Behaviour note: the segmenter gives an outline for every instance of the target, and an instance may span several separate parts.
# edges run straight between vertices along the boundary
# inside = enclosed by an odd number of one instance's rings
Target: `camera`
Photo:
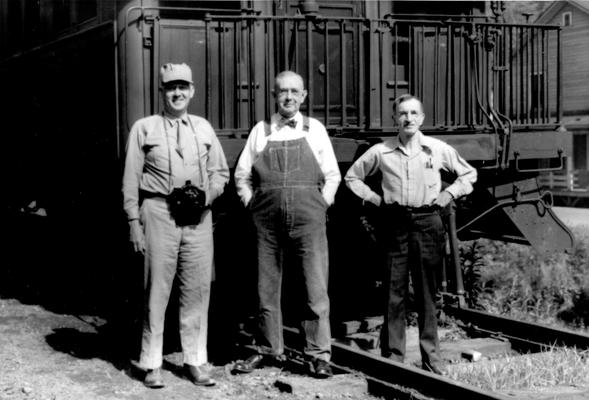
[[[185,185],[180,188],[175,188],[169,196],[168,200],[170,212],[175,221],[178,226],[196,225],[200,223],[201,217],[203,212],[206,208],[206,193],[189,181],[186,181]]]

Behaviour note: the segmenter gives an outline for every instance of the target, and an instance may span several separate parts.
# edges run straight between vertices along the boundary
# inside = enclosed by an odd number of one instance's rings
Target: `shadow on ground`
[[[24,304],[37,305],[60,316],[68,315],[78,320],[76,327],[59,327],[46,337],[46,341],[53,349],[80,359],[100,358],[135,378],[143,376],[134,366],[140,350],[143,291],[143,258],[130,252],[124,231],[100,229],[95,231],[87,224],[18,212],[5,213],[6,228],[9,233],[6,243],[6,260],[0,270],[0,298],[15,299]],[[209,360],[216,364],[223,364],[236,359],[236,341],[240,321],[248,316],[247,308],[255,305],[255,277],[248,268],[241,250],[236,246],[236,253],[224,251],[216,261],[216,279],[212,288],[209,324]],[[175,286],[167,309],[164,349],[164,355],[180,351],[177,291]],[[228,241],[239,243],[234,236],[243,231],[223,227],[222,219],[217,226],[221,239],[216,240],[220,243]]]

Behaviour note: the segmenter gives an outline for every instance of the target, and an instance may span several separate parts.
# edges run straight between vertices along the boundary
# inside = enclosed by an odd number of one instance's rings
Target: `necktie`
[[[287,126],[288,126],[294,129],[296,129],[297,123],[297,121],[293,119],[288,120],[290,119],[282,118],[279,125],[282,127]]]
[[[176,139],[177,143],[176,144],[176,150],[180,157],[183,158],[183,148],[181,140],[182,140],[180,127],[181,123],[180,119],[179,118],[176,122],[177,126],[176,135]]]

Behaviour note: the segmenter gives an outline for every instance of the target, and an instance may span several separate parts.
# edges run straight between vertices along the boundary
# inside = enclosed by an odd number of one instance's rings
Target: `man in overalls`
[[[281,359],[284,351],[281,303],[281,288],[285,254],[296,268],[300,268],[304,279],[306,300],[302,324],[305,337],[304,353],[313,360],[313,374],[320,379],[333,375],[329,363],[331,352],[331,338],[329,316],[330,305],[327,291],[328,277],[328,252],[326,230],[326,210],[333,202],[341,177],[333,149],[325,128],[319,121],[304,116],[298,111],[307,94],[301,76],[291,71],[284,71],[276,76],[274,94],[278,110],[269,121],[261,121],[252,130],[236,167],[235,176],[237,191],[243,203],[251,212],[257,235],[258,267],[259,321],[258,353],[245,361],[235,363],[234,372],[248,373],[255,369]]]
[[[223,151],[212,127],[204,118],[188,114],[188,106],[195,93],[190,66],[184,64],[164,64],[160,71],[164,109],[162,113],[140,119],[132,126],[128,139],[123,184],[124,206],[129,223],[131,241],[136,251],[145,254],[145,304],[142,343],[139,365],[147,371],[143,382],[149,388],[162,388],[164,384],[161,370],[165,313],[175,277],[179,280],[180,334],[185,376],[196,385],[211,386],[216,383],[201,367],[207,360],[207,340],[208,314],[213,258],[213,235],[210,205],[222,193],[229,178],[229,171]],[[181,192],[183,187],[202,193],[206,200],[196,213],[191,207],[189,215],[182,215],[173,212],[171,194]]]

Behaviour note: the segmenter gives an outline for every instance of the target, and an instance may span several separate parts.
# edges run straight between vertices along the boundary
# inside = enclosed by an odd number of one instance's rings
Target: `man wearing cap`
[[[324,126],[318,120],[304,116],[298,111],[307,94],[301,76],[291,71],[283,71],[275,79],[274,94],[278,111],[269,121],[261,121],[252,129],[236,167],[235,180],[238,193],[243,203],[251,212],[257,236],[258,266],[259,324],[258,353],[247,360],[235,364],[234,372],[247,373],[261,366],[282,359],[284,350],[281,305],[281,290],[284,261],[287,257],[304,277],[306,304],[301,304],[305,318],[302,322],[305,339],[304,353],[314,360],[313,374],[322,379],[332,375],[329,363],[331,351],[331,340],[329,314],[330,305],[327,291],[328,275],[328,253],[326,231],[326,210],[333,202],[341,177],[332,146]]]
[[[412,95],[404,95],[395,101],[395,116],[399,125],[399,135],[372,146],[350,167],[345,177],[346,184],[365,204],[377,209],[383,242],[387,255],[387,305],[381,337],[381,355],[402,362],[405,354],[405,300],[408,290],[410,272],[417,306],[420,348],[423,369],[436,373],[443,373],[443,368],[439,345],[435,302],[436,290],[436,274],[441,266],[445,234],[439,211],[455,199],[471,192],[477,177],[477,171],[463,159],[454,148],[439,140],[424,135],[420,130],[425,118],[421,101]],[[364,181],[366,177],[380,173],[382,196],[373,191]],[[456,175],[455,181],[442,191],[440,170],[446,170]]]
[[[210,386],[216,384],[201,366],[207,362],[207,341],[208,311],[213,258],[213,237],[210,205],[223,191],[229,177],[229,171],[223,151],[212,127],[205,119],[186,113],[195,91],[190,67],[185,64],[164,64],[160,71],[164,109],[162,113],[140,119],[132,126],[128,139],[123,184],[124,209],[129,222],[130,238],[135,250],[144,254],[144,273],[145,303],[142,342],[139,365],[146,370],[144,385],[153,388],[164,387],[161,368],[162,364],[164,317],[175,276],[179,283],[179,323],[185,375],[196,385]],[[196,194],[187,216],[174,212],[175,194],[186,192]]]

